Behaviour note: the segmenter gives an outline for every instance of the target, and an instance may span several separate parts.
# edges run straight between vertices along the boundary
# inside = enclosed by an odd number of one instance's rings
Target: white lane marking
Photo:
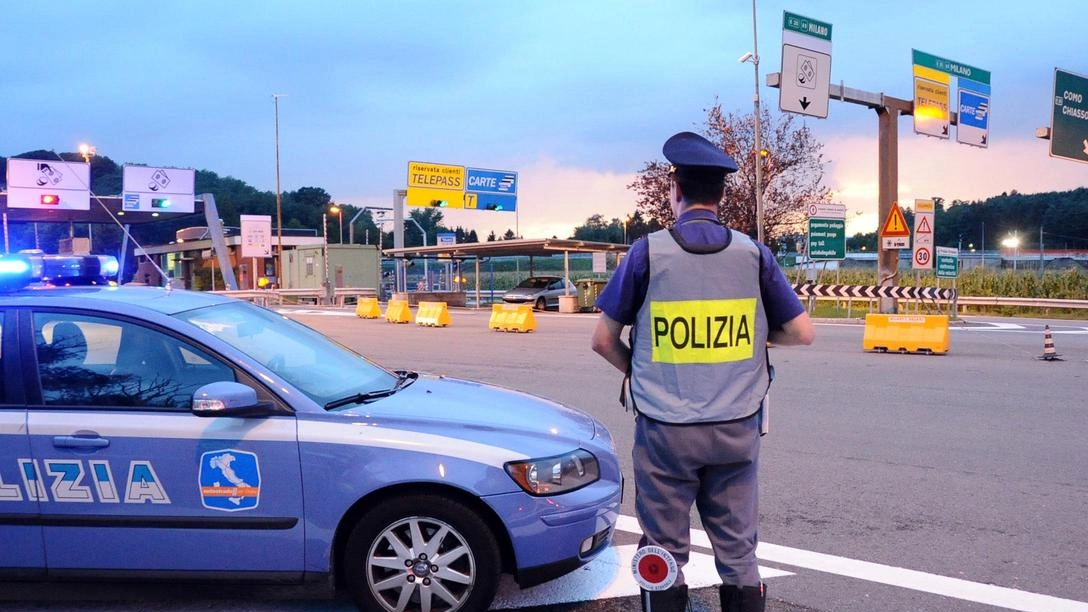
[[[631,571],[631,564],[637,545],[611,546],[591,562],[575,571],[555,580],[522,591],[509,575],[504,575],[498,592],[492,605],[493,609],[518,608],[636,596],[640,593]],[[692,588],[712,587],[718,585],[721,581],[716,570],[713,556],[692,550],[688,563],[683,569],[686,583]],[[782,570],[761,567],[760,572],[763,579],[792,575]]]
[[[1022,325],[1013,323],[995,322],[983,321],[981,322],[973,322],[974,327],[950,327],[952,329],[963,331],[986,331],[1009,330],[1021,331],[1027,329]]]
[[[798,549],[763,542],[758,545],[757,557],[762,560],[935,594],[962,600],[991,605],[1024,612],[1088,612],[1088,603],[932,574],[902,568]],[[636,534],[641,532],[636,518],[620,515],[616,529]],[[706,547],[710,546],[709,538],[704,531],[693,529],[691,533],[692,544]]]

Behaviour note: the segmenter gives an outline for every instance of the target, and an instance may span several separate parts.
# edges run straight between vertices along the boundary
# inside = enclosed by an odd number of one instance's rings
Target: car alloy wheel
[[[389,612],[465,612],[487,609],[497,587],[500,561],[497,543],[487,527],[472,510],[451,499],[435,496],[415,496],[387,501],[362,518],[349,539],[345,562],[347,575],[358,604],[362,610],[383,610]]]

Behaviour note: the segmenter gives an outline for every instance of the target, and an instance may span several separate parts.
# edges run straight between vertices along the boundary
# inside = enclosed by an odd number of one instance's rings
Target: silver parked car
[[[573,283],[559,276],[534,276],[525,279],[514,288],[506,292],[502,298],[504,302],[513,303],[530,303],[536,310],[558,309],[559,296],[567,294],[577,296],[577,290]]]

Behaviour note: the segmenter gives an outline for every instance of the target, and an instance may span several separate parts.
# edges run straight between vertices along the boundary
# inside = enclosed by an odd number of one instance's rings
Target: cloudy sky
[[[501,233],[510,227],[526,237],[566,236],[593,213],[620,218],[634,211],[634,195],[625,188],[646,161],[661,158],[661,143],[676,131],[702,129],[706,109],[719,101],[727,112],[750,113],[754,86],[753,66],[737,59],[753,49],[752,2],[737,0],[377,1],[120,1],[6,2],[0,5],[0,156],[38,149],[73,151],[84,141],[115,161],[212,170],[269,191],[276,187],[274,93],[279,97],[280,171],[284,191],[312,185],[326,189],[337,202],[389,207],[394,189],[404,189],[410,160],[518,171],[518,213],[446,210],[448,224]],[[912,98],[912,48],[992,72],[990,147],[983,149],[915,134],[910,117],[899,120],[899,201],[932,196],[972,201],[1015,189],[1026,194],[1088,185],[1088,165],[1048,157],[1048,142],[1034,137],[1034,129],[1050,124],[1054,68],[1088,75],[1088,2],[1065,0],[962,2],[940,1],[758,0],[756,15],[761,81],[781,67],[783,10],[832,24],[832,82],[906,99]],[[804,119],[825,146],[826,184],[850,212],[848,232],[876,230],[877,114],[860,106],[831,101],[828,119]],[[779,92],[762,84],[761,100],[778,114]]]

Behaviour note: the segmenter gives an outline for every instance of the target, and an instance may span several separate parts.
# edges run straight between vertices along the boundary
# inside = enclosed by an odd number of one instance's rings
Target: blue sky
[[[620,218],[634,211],[634,199],[626,187],[646,160],[659,159],[662,141],[677,131],[701,128],[706,108],[720,101],[726,111],[751,112],[754,68],[736,59],[753,48],[752,2],[727,0],[501,2],[497,1],[106,2],[3,3],[0,20],[0,156],[41,148],[72,152],[85,141],[116,161],[212,170],[270,191],[275,188],[274,94],[284,94],[279,103],[281,187],[323,186],[336,200],[356,205],[390,206],[393,190],[404,188],[409,160],[518,171],[518,213],[447,210],[447,223],[499,233],[514,226],[524,237],[566,236],[593,213]],[[1088,75],[1088,3],[1051,0],[1031,2],[876,2],[797,0],[790,2],[757,1],[760,76],[780,70],[783,10],[832,23],[832,81],[857,89],[910,99],[912,47],[992,72],[990,147],[982,149],[914,134],[910,117],[899,120],[900,202],[932,196],[971,201],[1015,189],[1026,194],[1088,185],[1088,165],[1047,157],[1047,143],[1034,137],[1034,128],[1049,125],[1054,67]],[[876,229],[876,114],[862,107],[831,101],[828,119],[805,119],[825,148],[826,183],[851,212],[849,232]],[[762,102],[778,113],[778,90],[761,86]]]

